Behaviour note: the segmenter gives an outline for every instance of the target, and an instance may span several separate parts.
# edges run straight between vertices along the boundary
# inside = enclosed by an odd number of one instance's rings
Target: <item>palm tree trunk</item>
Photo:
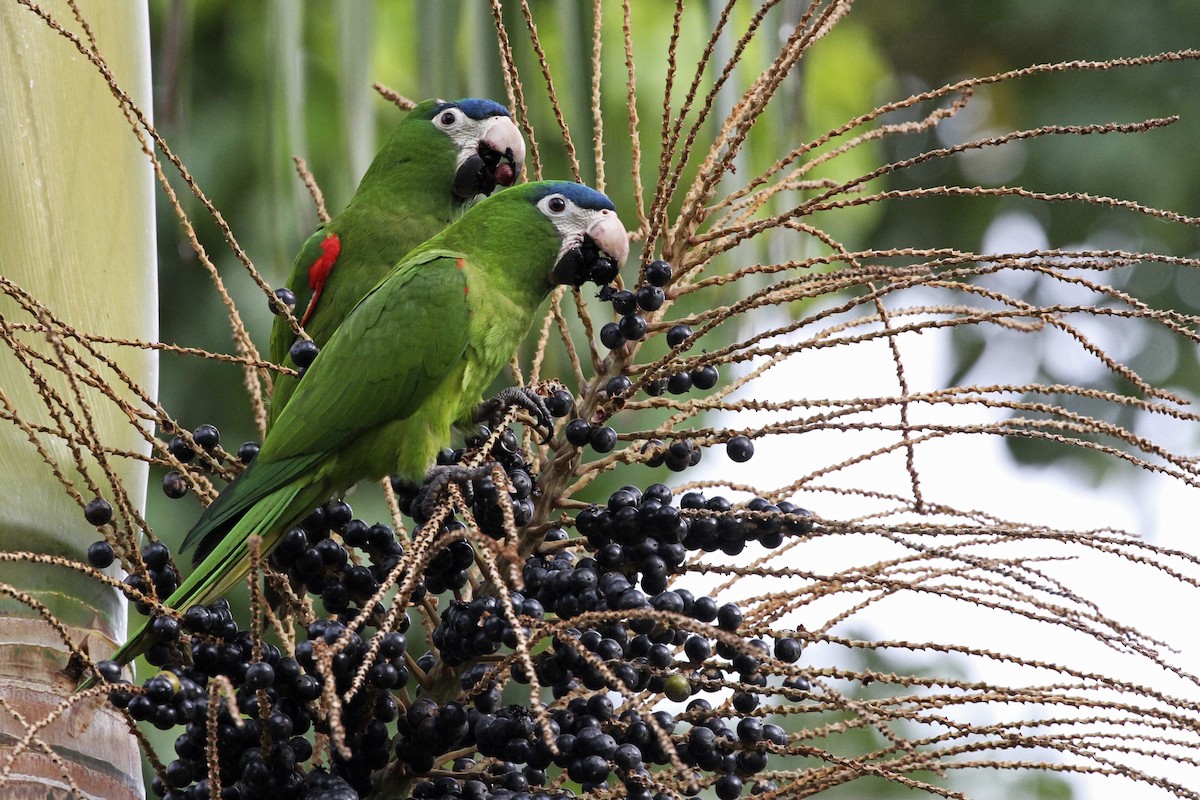
[[[100,537],[45,460],[49,457],[86,502],[93,494],[63,436],[51,434],[65,419],[115,451],[148,454],[148,443],[122,410],[98,389],[69,381],[57,367],[63,351],[44,331],[27,329],[43,321],[13,299],[13,284],[43,304],[50,313],[79,331],[129,339],[154,340],[158,334],[153,174],[116,101],[95,66],[26,5],[8,1],[0,6],[0,191],[0,276],[11,282],[0,298],[0,497],[0,549],[38,552],[83,562],[88,544]],[[130,798],[143,796],[139,750],[122,717],[98,698],[77,704],[27,742],[27,733],[72,694],[75,682],[61,673],[69,652],[60,635],[35,609],[40,602],[94,658],[103,658],[125,635],[125,601],[119,593],[72,570],[51,565],[0,562],[0,719],[0,797],[83,797]],[[98,47],[119,82],[144,109],[150,108],[148,12],[144,3],[95,1],[78,3]],[[102,495],[119,483],[139,512],[144,508],[148,464],[134,458],[108,456],[112,471],[106,474],[89,452],[78,461]],[[157,354],[138,348],[107,346],[101,350],[152,397],[157,388]],[[37,4],[87,43],[88,35],[63,0],[46,0]],[[54,392],[65,401],[57,411],[45,398]],[[7,587],[27,593],[13,598]],[[39,387],[34,371],[46,379]]]

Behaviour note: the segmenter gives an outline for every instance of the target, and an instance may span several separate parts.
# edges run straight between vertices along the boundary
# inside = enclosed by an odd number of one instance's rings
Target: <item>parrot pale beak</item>
[[[614,211],[602,210],[599,217],[588,230],[586,234],[615,265],[618,271],[628,257],[629,247],[629,241],[627,233]]]
[[[614,212],[607,210],[598,210],[595,221],[588,227],[578,244],[565,250],[556,265],[551,276],[552,283],[579,286],[590,280],[602,286],[614,280],[628,255],[629,243],[626,231]]]
[[[490,195],[497,186],[512,186],[520,175],[525,156],[525,143],[516,125],[509,117],[496,116],[489,119],[477,141],[476,150],[465,158],[456,171],[452,188],[454,195],[465,201],[478,194]]]

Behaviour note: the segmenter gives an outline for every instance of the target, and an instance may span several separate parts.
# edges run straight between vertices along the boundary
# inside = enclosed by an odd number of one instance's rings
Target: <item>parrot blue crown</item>
[[[474,120],[481,120],[497,116],[509,117],[510,113],[506,107],[492,100],[476,98],[466,98],[453,102],[439,102],[434,108],[434,115],[449,107],[457,107]]]
[[[582,184],[568,181],[544,181],[531,196],[535,204],[548,195],[556,193],[561,194],[577,206],[589,209],[600,209],[615,211],[615,206],[609,198],[602,193]]]

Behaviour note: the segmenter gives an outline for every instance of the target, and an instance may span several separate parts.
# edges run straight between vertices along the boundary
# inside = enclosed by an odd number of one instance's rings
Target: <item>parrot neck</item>
[[[498,211],[493,204],[491,213],[485,213],[477,206],[467,211],[474,224],[457,226],[447,230],[449,249],[471,254],[472,292],[477,282],[487,287],[488,296],[505,296],[533,313],[552,288],[548,279],[558,253],[559,238],[538,228],[549,224],[540,218],[531,221],[529,217]],[[469,237],[455,236],[460,231],[470,231]],[[480,243],[486,243],[486,251],[481,252]]]

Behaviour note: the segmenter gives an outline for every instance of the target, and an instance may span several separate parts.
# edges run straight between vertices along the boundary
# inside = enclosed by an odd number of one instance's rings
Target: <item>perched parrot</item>
[[[519,185],[484,199],[439,234],[415,249],[356,305],[311,364],[250,465],[209,506],[183,541],[184,549],[216,538],[210,553],[165,604],[179,611],[215,600],[245,578],[249,568],[249,537],[260,535],[264,559],[289,529],[316,507],[360,481],[394,473],[419,484],[454,427],[473,423],[481,396],[515,352],[531,326],[534,313],[554,283],[579,284],[590,278],[607,283],[628,254],[628,238],[608,197],[590,188],[570,182],[546,181]],[[112,657],[125,664],[151,644],[147,625]]]
[[[498,186],[512,186],[522,170],[525,153],[524,142],[506,107],[486,99],[466,99],[453,102],[427,100],[414,107],[389,137],[363,177],[349,205],[307,239],[298,255],[285,285],[296,297],[295,313],[311,340],[321,348],[357,302],[416,246],[443,229],[478,195],[489,195]],[[288,354],[297,337],[283,315],[273,322],[269,352],[272,362],[296,367]],[[296,379],[282,374],[276,378],[271,406],[272,425],[296,388]]]

